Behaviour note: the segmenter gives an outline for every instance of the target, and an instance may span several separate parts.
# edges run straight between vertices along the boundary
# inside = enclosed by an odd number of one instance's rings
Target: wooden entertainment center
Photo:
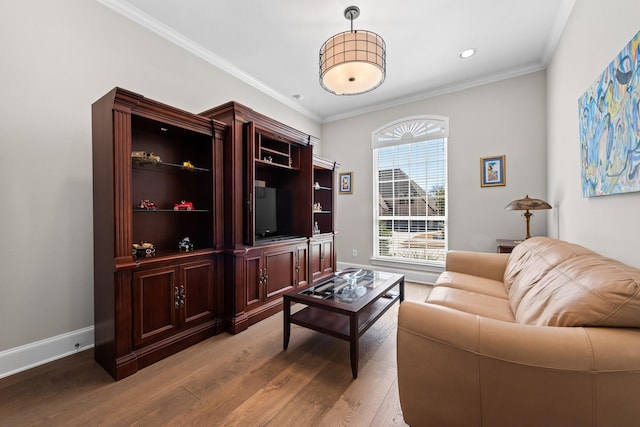
[[[93,161],[95,358],[117,381],[169,355],[225,330],[235,334],[282,309],[282,294],[293,289],[301,289],[332,276],[335,269],[334,233],[337,163],[313,156],[313,146],[320,141],[233,101],[198,114],[189,113],[117,87],[92,105]]]

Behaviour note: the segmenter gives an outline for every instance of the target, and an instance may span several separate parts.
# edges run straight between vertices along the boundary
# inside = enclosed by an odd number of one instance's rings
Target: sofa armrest
[[[411,425],[523,425],[524,420],[529,425],[626,425],[637,422],[634,399],[640,387],[640,329],[615,328],[545,327],[519,324],[487,318],[428,303],[405,301],[400,307],[397,337],[397,361],[399,394],[405,422]]]
[[[503,281],[504,273],[510,254],[481,252],[461,251],[448,251],[446,259],[445,270],[477,276],[500,281]]]

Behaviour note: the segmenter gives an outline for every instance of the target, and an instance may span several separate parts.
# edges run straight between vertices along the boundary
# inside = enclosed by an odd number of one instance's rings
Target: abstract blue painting
[[[640,30],[610,64],[606,68],[602,74],[578,101],[581,152],[582,197],[587,197],[640,191],[640,128],[639,121],[640,99]]]

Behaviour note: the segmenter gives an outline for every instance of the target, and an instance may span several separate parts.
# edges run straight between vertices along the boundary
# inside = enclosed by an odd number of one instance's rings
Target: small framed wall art
[[[353,172],[344,172],[339,174],[339,194],[352,194],[353,190]]]
[[[501,156],[485,157],[480,159],[480,163],[481,187],[506,186],[505,167],[505,155]]]

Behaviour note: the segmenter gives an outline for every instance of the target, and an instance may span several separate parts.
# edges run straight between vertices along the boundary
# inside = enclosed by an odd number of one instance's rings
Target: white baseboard
[[[17,373],[73,354],[94,347],[94,327],[90,326],[82,329],[70,332],[0,352],[0,379]]]
[[[401,274],[405,274],[405,280],[418,283],[429,284],[434,284],[442,269],[418,270],[402,266],[393,266],[385,264],[377,265],[358,264],[341,262],[337,262],[337,269],[340,270],[347,268],[358,268],[378,270]]]

